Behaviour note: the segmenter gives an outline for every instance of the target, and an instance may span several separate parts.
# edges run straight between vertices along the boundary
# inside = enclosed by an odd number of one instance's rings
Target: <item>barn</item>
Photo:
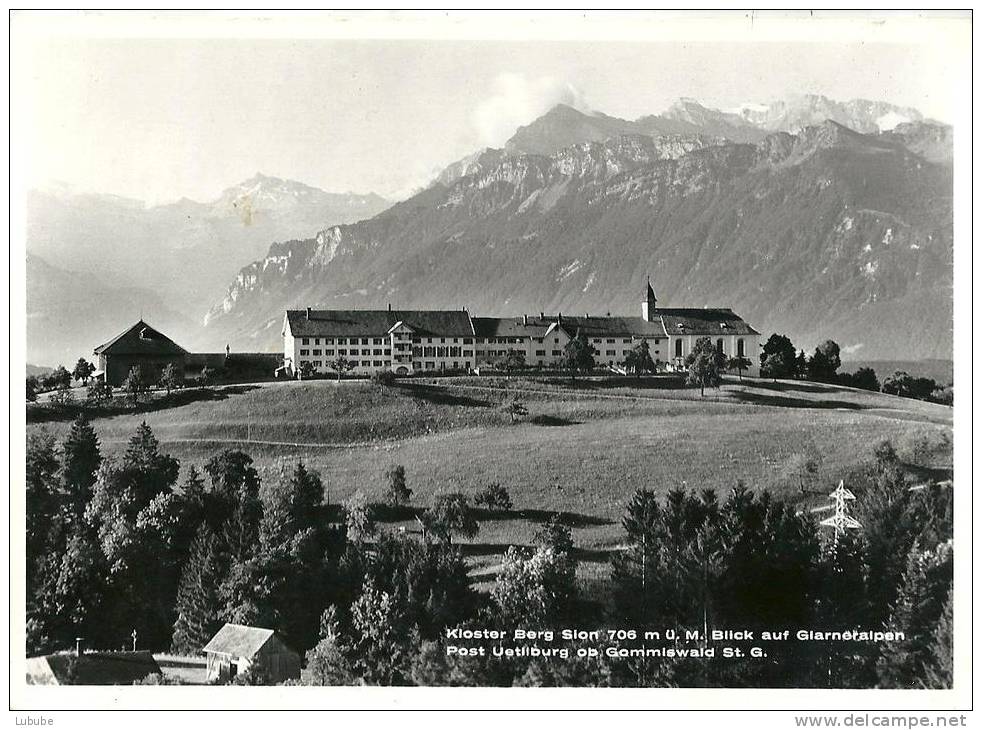
[[[106,382],[113,386],[121,385],[133,367],[140,366],[148,382],[156,382],[164,368],[172,363],[180,373],[184,372],[187,351],[141,319],[141,320],[110,341],[94,349],[94,353],[98,358],[98,367],[96,374],[104,377]]]
[[[251,669],[259,670],[268,684],[277,684],[290,679],[300,679],[300,654],[286,644],[276,630],[226,623],[203,649],[206,656],[206,677],[208,681],[226,682]]]

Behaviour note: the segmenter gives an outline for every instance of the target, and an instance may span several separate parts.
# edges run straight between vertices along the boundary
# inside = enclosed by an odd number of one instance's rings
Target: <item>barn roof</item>
[[[148,324],[141,319],[135,324],[108,342],[94,349],[94,353],[98,355],[104,354],[113,355],[183,355],[188,352],[165,335]]]
[[[131,684],[153,674],[161,674],[161,669],[149,651],[119,651],[117,652],[84,652],[78,656],[73,652],[65,652],[34,658],[28,661],[34,663],[41,662],[46,663],[52,675],[59,684],[90,685],[112,685]]]
[[[225,654],[237,657],[249,658],[255,655],[276,633],[273,629],[269,629],[236,624],[226,623],[214,636],[202,650],[208,652]]]
[[[387,334],[392,327],[401,322],[423,336],[474,336],[470,315],[465,310],[311,310],[308,317],[307,310],[287,310],[286,314],[291,333],[295,337],[323,336],[332,337],[359,336],[379,336]]]

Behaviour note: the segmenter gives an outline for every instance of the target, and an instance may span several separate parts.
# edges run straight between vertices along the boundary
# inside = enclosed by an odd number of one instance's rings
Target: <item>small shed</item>
[[[114,386],[120,386],[134,366],[141,366],[145,376],[155,382],[167,365],[174,365],[178,372],[184,374],[187,351],[168,337],[145,322],[141,320],[108,342],[94,349],[94,354],[98,357],[99,363],[98,370],[102,372],[107,383]]]
[[[30,685],[130,685],[154,674],[161,674],[160,668],[150,651],[115,651],[109,652],[97,651],[80,653],[64,652],[26,659],[26,683]]]
[[[206,677],[208,681],[226,682],[252,668],[257,668],[270,684],[277,684],[290,679],[299,679],[301,660],[299,653],[289,646],[275,630],[236,624],[226,623],[203,649],[206,656]]]

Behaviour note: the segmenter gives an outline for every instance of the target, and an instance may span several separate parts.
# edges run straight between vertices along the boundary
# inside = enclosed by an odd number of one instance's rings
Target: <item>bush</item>
[[[487,486],[476,494],[474,498],[475,505],[485,507],[490,510],[500,510],[507,511],[512,509],[513,504],[507,489],[498,483],[492,483]]]
[[[55,405],[62,407],[67,407],[75,404],[75,397],[73,392],[67,387],[63,387],[56,390],[50,397],[50,402]]]
[[[98,404],[107,403],[111,401],[113,396],[113,390],[112,386],[103,380],[97,379],[90,384],[87,390],[87,399],[91,402]]]
[[[378,387],[381,392],[384,388],[392,386],[395,382],[396,376],[391,370],[381,370],[373,373],[370,378],[372,384]]]

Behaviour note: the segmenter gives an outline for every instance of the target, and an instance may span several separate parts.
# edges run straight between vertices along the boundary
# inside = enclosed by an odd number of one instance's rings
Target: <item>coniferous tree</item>
[[[199,528],[182,572],[176,598],[175,610],[177,614],[172,641],[172,648],[176,653],[189,655],[196,654],[211,638],[221,625],[216,587],[221,577],[216,536],[207,525],[202,524]]]
[[[934,633],[933,640],[929,648],[929,658],[926,663],[922,683],[925,688],[934,689],[951,689],[953,685],[953,667],[954,663],[953,646],[953,590],[950,590],[941,615]]]
[[[80,519],[91,496],[97,470],[101,462],[101,455],[97,435],[84,414],[79,414],[78,418],[74,421],[67,437],[62,445],[62,464],[61,477],[64,496],[64,505],[71,519],[75,520]]]
[[[904,633],[902,640],[883,642],[877,668],[880,688],[920,688],[928,678],[929,670],[936,658],[935,634],[952,587],[953,573],[953,554],[951,542],[945,542],[930,550],[922,550],[916,542],[908,557],[907,567],[896,602],[887,625],[888,630]]]
[[[406,482],[405,467],[402,465],[394,465],[385,472],[386,490],[386,497],[389,503],[393,505],[401,505],[407,503],[411,499],[412,493],[412,489],[408,488]]]

